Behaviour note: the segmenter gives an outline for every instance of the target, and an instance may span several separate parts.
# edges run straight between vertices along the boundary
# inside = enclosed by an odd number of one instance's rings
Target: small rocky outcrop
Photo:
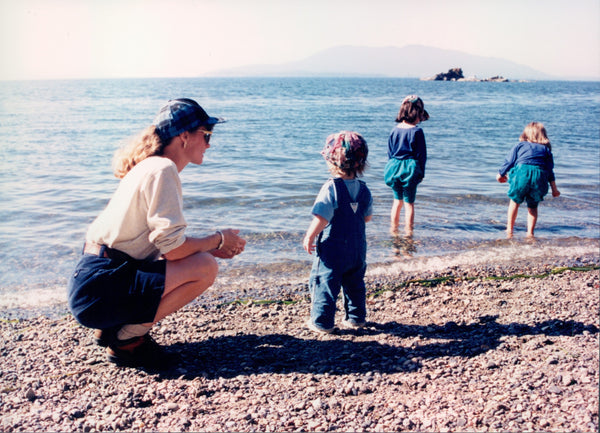
[[[481,81],[498,82],[509,82],[509,80],[501,76],[495,76],[488,79],[481,80]]]
[[[458,81],[481,82],[509,82],[509,80],[501,76],[496,76],[489,78],[481,79],[475,76],[464,78],[463,71],[461,67],[449,69],[447,73],[439,73],[432,77],[421,79],[424,81]]]
[[[471,76],[473,77],[469,77],[457,80],[458,81],[480,82],[509,82],[509,80],[501,76],[495,76],[490,78],[482,79],[479,78],[475,76]]]
[[[462,68],[453,68],[448,70],[448,72],[444,73],[439,73],[433,77],[434,82],[435,81],[456,81],[464,78]]]

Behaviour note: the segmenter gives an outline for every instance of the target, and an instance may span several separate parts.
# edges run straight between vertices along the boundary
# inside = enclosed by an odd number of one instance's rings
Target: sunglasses
[[[198,131],[201,132],[203,134],[205,142],[208,144],[210,140],[211,136],[213,132],[211,131],[203,130]]]

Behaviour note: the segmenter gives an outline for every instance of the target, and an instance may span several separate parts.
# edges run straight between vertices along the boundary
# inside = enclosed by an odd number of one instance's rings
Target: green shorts
[[[548,177],[546,173],[540,166],[524,164],[520,164],[513,167],[509,173],[509,186],[508,197],[516,203],[519,204],[526,200],[528,208],[537,208],[539,202],[543,201],[543,198],[548,192],[549,187],[548,182]]]
[[[423,180],[423,173],[416,160],[412,159],[408,159],[400,160],[395,158],[391,158],[386,165],[384,171],[384,180],[387,185],[391,187],[394,193],[394,198],[398,200],[403,200],[407,203],[414,203],[416,196],[417,185]]]

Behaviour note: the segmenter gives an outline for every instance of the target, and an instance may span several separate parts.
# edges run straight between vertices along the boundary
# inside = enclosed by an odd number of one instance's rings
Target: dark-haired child
[[[412,238],[414,226],[414,204],[416,197],[417,185],[424,179],[427,156],[427,152],[424,132],[417,124],[430,118],[425,108],[422,99],[416,95],[409,95],[403,100],[396,119],[397,124],[391,132],[388,141],[388,161],[384,170],[384,179],[386,184],[392,188],[394,197],[390,218],[390,233],[395,238],[399,237],[398,228],[401,211],[404,203],[405,211],[405,217],[404,234],[408,239]]]

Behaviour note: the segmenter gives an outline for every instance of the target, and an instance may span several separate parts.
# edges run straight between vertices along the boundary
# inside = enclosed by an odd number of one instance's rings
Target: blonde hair
[[[344,170],[334,164],[330,161],[326,160],[327,165],[330,172],[333,176],[340,176],[340,177],[344,175],[351,176],[357,176],[357,174],[355,173],[348,173]]]
[[[531,122],[526,126],[524,130],[520,136],[519,141],[524,141],[541,144],[546,146],[551,149],[551,145],[549,140],[547,134],[546,130],[543,124],[539,122]]]
[[[134,166],[148,157],[162,154],[166,145],[161,140],[157,133],[154,124],[145,129],[140,133],[132,138],[125,146],[117,150],[113,158],[113,172],[115,176],[120,179],[124,177]]]

